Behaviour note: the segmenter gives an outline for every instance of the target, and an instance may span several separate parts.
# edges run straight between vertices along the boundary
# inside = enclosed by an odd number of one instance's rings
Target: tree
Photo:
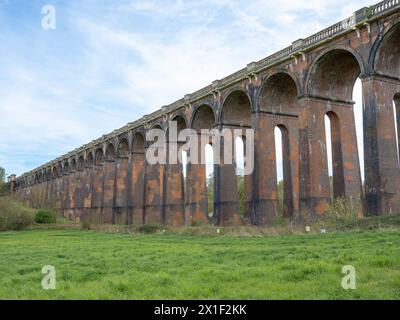
[[[0,194],[8,193],[9,189],[8,191],[9,186],[7,182],[6,184],[6,176],[5,169],[2,167],[0,167]]]
[[[6,182],[6,176],[5,169],[2,167],[0,167],[0,184],[2,184]]]

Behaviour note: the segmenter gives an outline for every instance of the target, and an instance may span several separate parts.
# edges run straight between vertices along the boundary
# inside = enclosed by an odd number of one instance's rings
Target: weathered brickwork
[[[333,197],[346,197],[360,216],[400,213],[400,169],[395,122],[400,129],[400,0],[390,0],[357,11],[353,16],[308,38],[295,41],[292,45],[258,62],[250,63],[247,67],[192,94],[187,95],[178,101],[96,140],[15,179],[11,184],[16,196],[34,207],[48,207],[63,212],[64,216],[77,222],[84,220],[97,223],[132,224],[154,223],[177,226],[198,224],[235,225],[264,225],[272,222],[277,215],[278,197],[274,129],[279,128],[282,134],[284,189],[283,215],[298,220],[324,214],[330,200],[330,193],[324,118],[330,118],[333,165]],[[189,164],[184,178],[182,164],[151,165],[145,159],[145,153],[152,147],[145,137],[149,129],[158,128],[168,132],[171,119],[177,121],[179,131],[188,127],[200,134],[201,129],[242,129],[251,128],[255,130],[255,165],[253,173],[245,177],[245,215],[240,215],[235,164],[214,164],[214,202],[208,204],[205,165]],[[352,97],[355,81],[360,78],[362,82],[365,173],[365,186],[362,185]],[[167,151],[173,144],[167,143]]]

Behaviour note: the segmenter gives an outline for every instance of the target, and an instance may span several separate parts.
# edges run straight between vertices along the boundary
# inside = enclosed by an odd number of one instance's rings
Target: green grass
[[[38,230],[0,233],[0,299],[221,299],[400,299],[400,234],[399,229],[357,231],[323,234],[291,235],[276,237],[218,237],[167,235],[137,235],[90,232],[75,230]],[[57,289],[45,291],[41,287],[41,270],[44,265],[54,265],[57,273]],[[342,267],[349,264],[355,266],[357,273],[357,289],[349,291],[341,289]]]

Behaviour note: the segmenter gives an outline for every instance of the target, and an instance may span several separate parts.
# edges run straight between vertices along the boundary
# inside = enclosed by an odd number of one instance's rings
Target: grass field
[[[118,234],[73,230],[38,230],[0,233],[0,299],[221,299],[400,299],[400,229],[388,229],[356,232],[342,232],[327,234],[290,235],[279,237],[217,237],[162,235],[140,235]],[[351,264],[357,269],[357,289],[347,291],[341,288],[342,266]],[[44,265],[54,265],[57,273],[57,290],[42,290],[41,285],[42,275],[41,270]]]

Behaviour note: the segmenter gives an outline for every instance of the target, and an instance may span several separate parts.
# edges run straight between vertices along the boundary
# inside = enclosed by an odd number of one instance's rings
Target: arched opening
[[[146,134],[146,142],[148,145],[146,148],[146,156],[145,175],[146,179],[145,188],[145,207],[144,224],[150,224],[154,223],[161,224],[165,224],[166,214],[166,196],[165,161],[168,154],[166,149],[165,132],[160,123],[155,123]]]
[[[114,144],[110,143],[109,143],[106,149],[106,151],[105,160],[111,162],[115,160],[116,156]]]
[[[390,30],[384,37],[382,41],[375,57],[375,69],[379,74],[387,75],[398,78],[400,77],[400,23],[398,23],[390,29]]]
[[[129,144],[127,138],[121,136],[118,143],[117,154],[114,177],[115,177],[114,187],[113,216],[113,222],[116,224],[130,224],[129,212],[127,210],[128,189],[129,183],[128,175],[129,171]]]
[[[269,78],[264,85],[260,97],[260,109],[263,111],[272,112],[270,113],[281,115],[290,115],[297,114],[298,110],[297,103],[298,92],[297,87],[295,82],[291,76],[285,73],[277,73]]]
[[[94,159],[93,154],[94,153],[90,152],[87,154],[86,161],[86,167],[88,168],[92,168],[94,163]]]
[[[277,126],[276,126],[274,131],[275,139],[275,147],[276,169],[277,182],[278,198],[278,215],[282,217],[283,217],[284,192],[284,188],[283,165],[283,161],[282,138],[282,134],[281,129]]]
[[[251,184],[251,175],[243,176],[237,174],[236,156],[240,156],[244,166],[244,147],[246,142],[241,138],[237,139],[236,137],[242,137],[246,134],[245,129],[250,128],[252,124],[251,115],[252,108],[250,99],[246,93],[241,90],[231,92],[224,102],[221,111],[221,125],[224,130],[230,130],[232,139],[228,139],[223,133],[221,141],[222,150],[215,150],[215,152],[219,152],[221,165],[217,167],[218,171],[216,181],[219,189],[217,194],[218,210],[218,223],[224,225],[236,225],[246,221],[249,222],[250,218],[250,210],[249,205],[251,196],[246,187]],[[241,190],[238,189],[240,181]],[[235,147],[238,142],[238,148]]]
[[[130,182],[131,186],[129,191],[128,200],[128,206],[130,209],[128,213],[127,222],[129,224],[143,224],[145,220],[144,219],[144,189],[145,167],[145,141],[143,133],[139,131],[134,133],[131,147],[131,171]]]
[[[85,167],[85,163],[84,158],[81,154],[81,156],[79,156],[77,164],[77,170],[79,171],[83,171]]]
[[[71,168],[70,166],[71,172],[75,172],[77,168],[77,162],[75,158],[74,157],[71,161]]]
[[[310,188],[312,197],[317,197],[317,203],[313,209],[317,214],[323,214],[327,207],[327,200],[346,197],[348,202],[359,214],[362,210],[362,192],[361,161],[359,146],[364,138],[361,134],[363,124],[362,120],[364,116],[360,111],[361,105],[360,82],[358,82],[363,66],[356,53],[346,49],[334,49],[319,57],[311,68],[308,76],[307,91],[312,98],[310,111],[314,120],[313,135],[310,142],[312,154],[310,161],[310,171],[314,173],[314,182]],[[355,105],[355,97],[358,101]],[[345,176],[350,178],[345,180]]]
[[[329,184],[330,196],[331,200],[341,197],[345,195],[344,177],[343,168],[342,147],[340,127],[339,119],[337,115],[332,112],[327,112],[324,118],[325,126],[325,142],[327,153]]]
[[[193,116],[192,123],[191,127],[199,134],[200,134],[202,129],[205,129],[210,130],[214,128],[215,122],[215,115],[213,110],[211,106],[207,105],[200,105],[202,106],[198,107]]]
[[[114,144],[110,142],[106,147],[105,158],[105,163],[103,169],[103,179],[102,202],[102,216],[104,223],[111,224],[116,224],[114,208],[115,206],[115,185],[116,161],[116,150]]]
[[[293,192],[292,169],[290,155],[291,151],[290,150],[289,135],[287,127],[283,125],[277,125],[274,132],[275,136],[276,173],[277,179],[278,201],[278,214],[283,217],[288,218],[293,217],[294,211]]]
[[[129,146],[128,142],[126,138],[122,138],[119,143],[118,146],[118,157],[121,158],[127,158],[129,155]]]
[[[63,174],[65,174],[66,175],[70,173],[70,170],[69,161],[65,161],[63,165]]]
[[[331,131],[331,122],[328,116],[326,114],[324,118],[325,134],[326,147],[327,155],[327,164],[329,180],[329,197],[331,201],[334,199],[333,184],[333,167],[332,152]]]
[[[57,177],[61,177],[63,175],[63,171],[62,164],[61,161],[59,164],[58,162],[57,171]],[[76,160],[75,162],[75,169],[76,167]]]
[[[352,102],[353,91],[356,80],[358,79],[361,72],[360,64],[354,55],[349,51],[342,49],[335,49],[327,53],[320,57],[311,70],[307,87],[309,94],[315,97],[320,97],[347,102]]]
[[[357,141],[359,161],[360,165],[360,168],[362,183],[365,179],[365,172],[364,149],[364,123],[363,114],[362,91],[362,83],[359,77],[354,84],[353,92],[354,110],[354,115],[356,130]]]
[[[233,126],[243,127],[244,126],[251,127],[251,103],[246,93],[238,90],[233,92],[228,96],[223,105],[222,110],[222,123],[226,125]]]
[[[236,137],[235,146],[235,161],[236,169],[237,187],[238,197],[239,209],[239,213],[243,219],[245,215],[245,195],[246,189],[245,191],[244,160],[244,142],[242,137]]]
[[[375,57],[375,68],[376,72],[384,75],[394,77],[400,80],[400,22],[390,29],[390,31],[386,34],[381,43]],[[397,162],[399,165],[400,159],[399,144],[400,112],[399,114],[400,102],[400,93],[394,91],[393,103],[393,107],[394,123],[396,134],[396,142]]]
[[[400,130],[399,132],[400,126],[400,93],[396,93],[393,99],[393,104],[394,120],[396,136],[397,156],[398,164],[400,167],[400,144],[399,146],[400,140]]]
[[[214,191],[214,152],[213,148],[211,144],[207,144],[204,149],[205,149],[205,171],[207,195],[208,211],[208,215],[209,217],[213,217],[214,205],[214,200],[215,196]]]
[[[135,153],[144,153],[144,137],[142,133],[139,132],[135,134],[132,143],[132,152]]]
[[[178,163],[180,168],[178,169],[181,171],[183,180],[182,182],[184,201],[185,199],[186,192],[187,172],[187,158],[187,151],[183,150],[180,150],[180,147],[186,142],[177,141],[177,155]],[[176,122],[177,130],[177,137],[175,138],[178,138],[180,133],[184,130],[187,129],[187,125],[186,120],[181,116],[179,115],[174,118],[173,119],[172,121]],[[170,139],[170,137],[167,138]]]
[[[203,181],[197,181],[200,185],[197,191],[198,194],[192,194],[191,198],[194,199],[199,196],[203,199],[206,213],[209,217],[213,217],[214,213],[215,192],[214,187],[215,187],[214,170],[214,151],[211,142],[213,136],[210,136],[206,144],[201,146],[202,150],[199,150],[199,164],[197,165],[190,164],[190,171],[191,175],[190,180],[193,184],[196,183],[195,179],[199,179],[199,177],[203,177]],[[197,133],[200,140],[201,129],[208,130],[212,130],[215,125],[215,115],[211,106],[207,105],[201,105],[194,113],[191,126]]]
[[[277,214],[282,217],[292,218],[295,214],[294,193],[295,188],[293,186],[292,175],[297,175],[297,170],[292,164],[292,159],[297,157],[297,142],[298,138],[296,129],[298,125],[297,120],[299,111],[297,99],[299,94],[295,80],[291,75],[281,72],[273,75],[267,79],[262,89],[260,97],[260,110],[267,113],[267,124],[264,125],[270,130],[271,134],[265,137],[263,143],[268,146],[270,150],[269,159],[274,159],[275,163],[269,160],[270,166],[261,169],[266,171],[271,180],[268,184],[271,198],[277,202]],[[288,128],[291,128],[293,138],[290,138],[290,134]],[[292,148],[289,144],[292,143]]]
[[[97,148],[95,152],[95,157],[94,162],[96,166],[100,166],[103,165],[104,159],[104,154],[102,148]]]

